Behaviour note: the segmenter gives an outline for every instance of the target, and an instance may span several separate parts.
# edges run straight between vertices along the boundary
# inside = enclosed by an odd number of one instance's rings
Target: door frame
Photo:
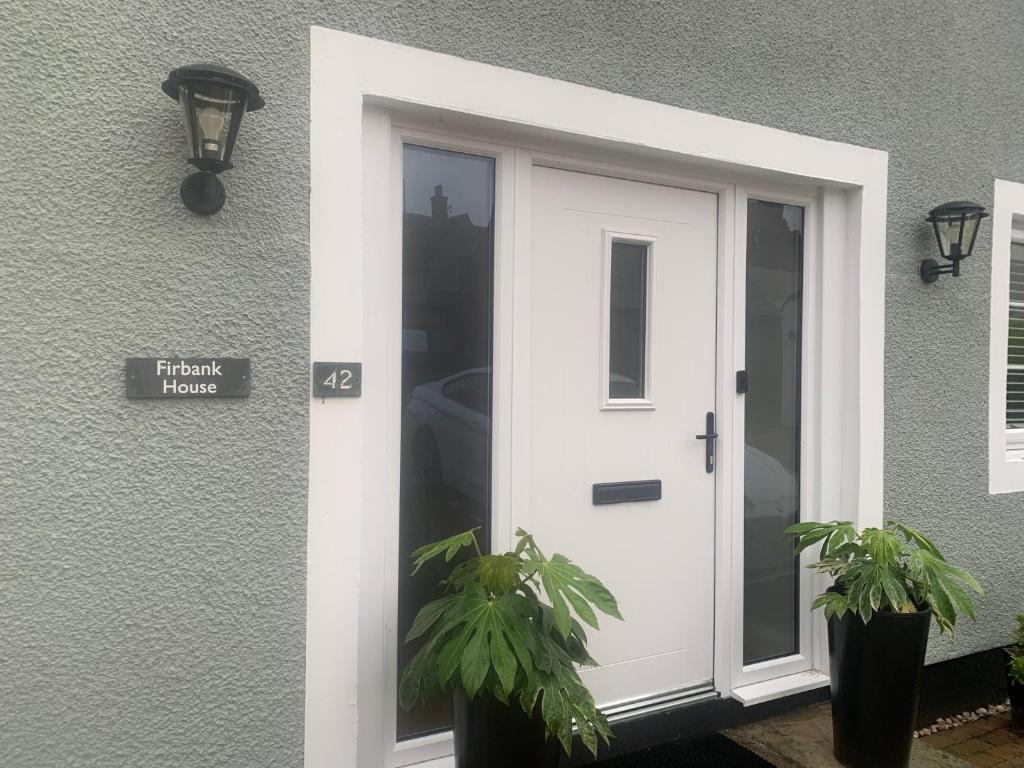
[[[388,134],[389,151],[372,159],[375,168],[386,162],[390,181],[386,198],[368,207],[385,213],[378,216],[378,226],[387,231],[387,250],[375,258],[380,276],[372,303],[375,308],[376,346],[382,346],[383,382],[387,392],[384,436],[389,444],[375,465],[374,504],[383,509],[398,509],[400,424],[394,404],[399,402],[401,377],[400,324],[401,237],[402,149],[406,143],[491,157],[495,160],[495,239],[494,274],[491,551],[511,550],[516,522],[512,510],[523,507],[522,486],[513,482],[513,465],[524,466],[529,445],[530,401],[513,394],[528,391],[530,334],[529,299],[533,168],[544,167],[716,194],[716,362],[714,407],[722,425],[731,422],[737,402],[732,395],[730,361],[735,355],[734,335],[717,332],[724,325],[744,322],[742,306],[737,309],[732,284],[721,275],[734,275],[745,254],[735,247],[735,183],[641,168],[541,148],[538,143],[517,147],[495,142],[482,133],[438,132],[435,121],[405,114],[400,109],[375,107],[366,111],[375,124],[374,133]],[[384,688],[381,695],[384,766],[391,768],[447,758],[453,753],[451,733],[440,733],[394,743],[397,670],[397,627],[398,517],[383,515],[380,524],[385,544],[383,571]],[[726,576],[732,562],[721,545],[729,540],[734,518],[729,480],[737,474],[731,452],[720,452],[715,475],[715,540],[714,615],[725,616],[735,597],[717,585],[731,583]],[[636,702],[621,702],[607,712],[612,721],[666,709],[707,695],[707,687],[657,694]],[[731,624],[714,620],[713,682],[729,677],[731,660],[718,651]]]
[[[818,494],[818,467],[821,421],[818,407],[821,390],[820,350],[821,346],[821,230],[819,226],[821,194],[795,192],[780,185],[761,185],[737,184],[736,240],[738,244],[735,262],[735,312],[736,332],[734,359],[737,370],[745,369],[746,277],[747,204],[750,199],[799,206],[804,209],[804,231],[802,261],[800,432],[800,521],[823,520]],[[828,672],[826,626],[822,614],[810,612],[814,594],[827,586],[826,580],[804,567],[815,560],[813,549],[801,555],[799,612],[801,617],[797,653],[749,665],[743,663],[745,537],[744,532],[744,471],[737,471],[731,479],[731,490],[737,510],[731,515],[733,545],[731,555],[733,587],[730,606],[732,634],[731,681],[734,690],[813,671]],[[734,411],[730,429],[737,467],[743,468],[745,445],[745,409],[742,395]],[[814,688],[814,677],[809,677],[803,684]]]
[[[645,175],[667,165],[733,188],[748,184],[812,191],[819,201],[821,318],[818,345],[815,468],[815,507],[868,526],[882,521],[884,274],[887,153],[808,137],[330,30],[311,29],[311,189],[310,212],[311,300],[310,359],[364,361],[364,395],[358,400],[311,401],[307,573],[306,766],[379,766],[385,763],[384,691],[387,686],[385,591],[389,491],[380,480],[382,467],[391,462],[398,417],[391,395],[399,385],[387,372],[400,347],[392,329],[400,324],[400,293],[386,299],[397,283],[386,254],[396,252],[395,232],[380,201],[393,200],[390,174],[376,172],[392,153],[389,110],[442,126],[442,134],[482,134],[505,146],[573,146]],[[732,526],[718,524],[716,579],[715,678],[721,694],[752,703],[821,684],[821,679],[751,682],[733,678],[735,635],[729,619],[736,552]],[[726,317],[719,306],[719,345],[736,339],[735,312]],[[728,381],[719,384],[719,419],[737,408]],[[528,150],[514,150],[515,180],[503,178],[499,192],[512,182],[515,198],[524,192],[517,179]],[[736,309],[735,272],[722,271],[718,280]],[[716,479],[720,499],[727,499],[723,465]],[[522,243],[521,217],[515,217],[512,241]]]
[[[377,253],[382,274],[375,295],[377,344],[382,345],[383,383],[388,394],[381,406],[388,421],[383,452],[375,463],[376,485],[381,495],[379,508],[396,512],[379,518],[383,546],[383,602],[381,608],[385,646],[383,689],[380,693],[383,759],[373,763],[387,768],[424,763],[453,755],[452,732],[437,733],[400,742],[395,740],[398,679],[402,670],[397,669],[398,647],[397,625],[399,556],[399,506],[401,423],[400,413],[402,370],[401,340],[402,328],[403,145],[412,144],[494,158],[495,175],[492,349],[491,470],[490,546],[493,553],[512,549],[512,470],[513,420],[512,416],[514,297],[513,277],[515,218],[516,149],[481,137],[439,132],[416,120],[402,120],[400,112],[393,109],[373,108],[381,137],[389,143],[389,150],[371,161],[389,181],[386,199],[375,200],[377,224],[388,236],[387,250]]]

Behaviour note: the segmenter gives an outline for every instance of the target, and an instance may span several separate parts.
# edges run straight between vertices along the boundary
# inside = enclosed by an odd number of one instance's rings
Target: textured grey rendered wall
[[[0,696],[0,765],[10,768],[61,766],[237,767],[301,765],[303,729],[308,308],[308,27],[319,24],[811,135],[884,149],[891,153],[887,271],[886,512],[930,531],[952,558],[971,567],[991,591],[977,624],[964,624],[955,643],[933,640],[933,661],[1000,644],[1011,613],[1024,607],[1024,499],[987,494],[986,446],[990,227],[986,226],[963,278],[925,287],[916,278],[917,263],[934,250],[922,215],[934,203],[965,196],[991,205],[993,176],[1024,182],[1023,17],[1017,0],[823,3],[818,0],[681,0],[677,2],[533,2],[240,0],[221,2],[0,0]],[[177,182],[186,171],[178,112],[157,87],[171,66],[209,58],[237,67],[260,83],[269,106],[244,124],[222,214],[208,221],[189,215],[177,201]],[[245,402],[127,402],[122,391],[125,356],[183,354],[252,356],[254,392]]]

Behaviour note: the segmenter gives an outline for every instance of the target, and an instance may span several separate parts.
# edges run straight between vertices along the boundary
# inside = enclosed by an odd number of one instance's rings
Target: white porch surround
[[[400,349],[392,313],[400,274],[383,254],[400,249],[400,237],[383,210],[363,203],[390,199],[391,170],[376,165],[392,153],[388,113],[371,105],[397,109],[442,110],[462,120],[512,133],[520,130],[557,137],[581,146],[615,146],[705,169],[715,179],[747,179],[755,185],[796,184],[818,193],[816,290],[819,296],[816,363],[809,375],[815,391],[814,422],[808,425],[814,511],[823,519],[850,518],[862,526],[882,523],[884,286],[887,153],[821,140],[322,28],[311,29],[311,360],[363,360],[363,398],[310,402],[305,765],[314,768],[377,768],[393,760],[384,714],[393,682],[386,671],[387,624],[384,594],[391,562],[384,518],[398,514],[392,502],[397,490],[382,487],[380,469],[393,456],[398,417],[395,382],[387,380],[389,352]],[[749,704],[813,687],[824,679],[799,675],[791,687],[783,677],[740,687],[734,667],[734,592],[733,564],[742,556],[742,539],[731,524],[719,526],[716,556],[716,688]],[[822,634],[815,637],[814,659],[822,659]],[[721,491],[736,495],[736,483]]]

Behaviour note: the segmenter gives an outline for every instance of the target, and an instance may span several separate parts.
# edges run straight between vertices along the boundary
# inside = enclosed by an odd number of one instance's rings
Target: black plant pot
[[[911,614],[877,613],[866,626],[859,617],[848,612],[840,619],[833,618],[828,621],[834,749],[835,758],[849,768],[906,768],[909,763],[919,699],[922,673],[931,619],[931,610]]]
[[[454,731],[456,768],[558,768],[561,750],[558,740],[546,738],[545,726],[541,716],[539,703],[532,716],[528,716],[517,704],[506,705],[490,696],[478,694],[472,701],[460,688],[454,692]]]
[[[1015,726],[1024,729],[1024,685],[1017,683],[1013,680],[1010,680],[1008,686],[1011,706],[1012,720]]]

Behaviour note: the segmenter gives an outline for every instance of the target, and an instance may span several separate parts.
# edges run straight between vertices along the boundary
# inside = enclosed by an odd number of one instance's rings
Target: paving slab
[[[722,732],[727,737],[779,768],[844,768],[832,755],[831,704],[825,702]],[[971,763],[915,738],[911,760],[911,768],[973,768]]]

